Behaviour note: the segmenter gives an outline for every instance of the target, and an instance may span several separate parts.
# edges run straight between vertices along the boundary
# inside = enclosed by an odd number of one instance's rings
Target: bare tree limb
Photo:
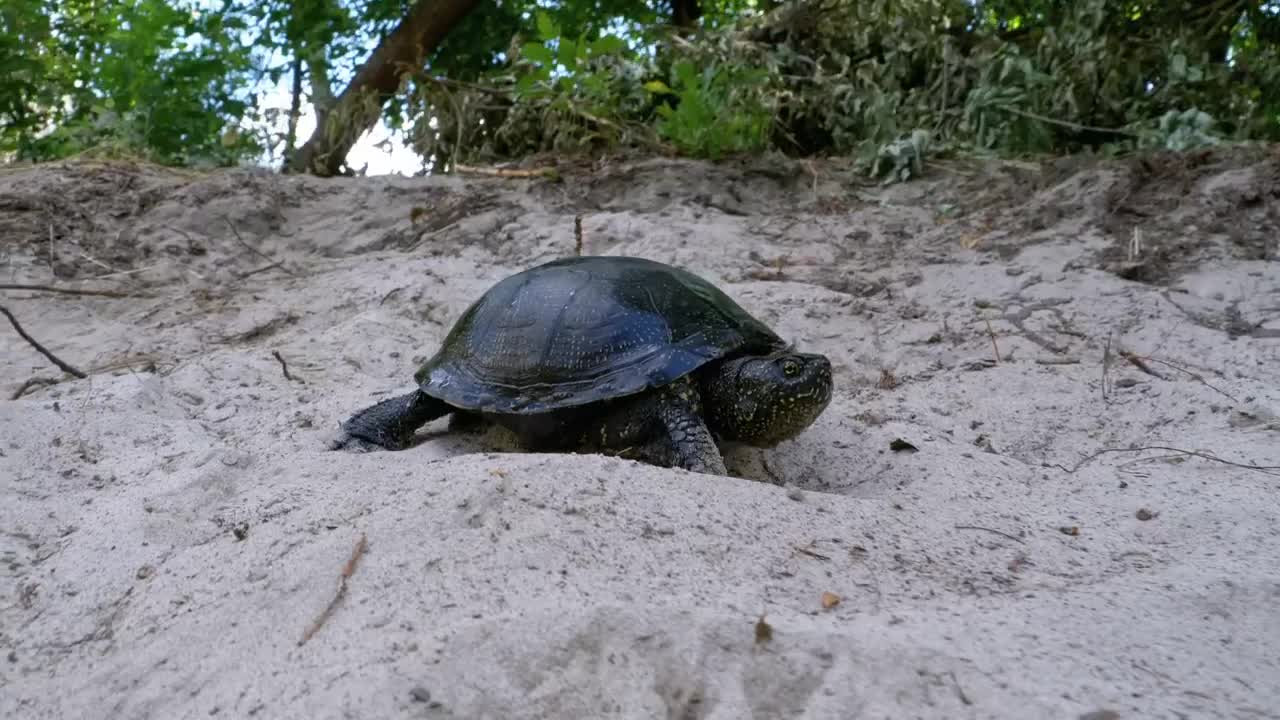
[[[323,177],[340,174],[348,153],[360,136],[376,124],[386,101],[395,95],[407,68],[422,68],[427,57],[459,22],[479,4],[479,0],[417,0],[402,21],[381,41],[323,117],[317,108],[317,125],[312,135],[287,163],[287,171],[309,172]]]
[[[87,374],[69,365],[54,355],[28,334],[23,328],[18,321],[7,308],[0,306],[0,312],[6,316],[18,334],[34,348],[62,370],[79,378],[86,378]]]
[[[86,296],[98,296],[112,298],[125,298],[134,297],[145,298],[154,297],[154,295],[103,290],[66,288],[36,284],[0,284],[0,290],[17,290]]]

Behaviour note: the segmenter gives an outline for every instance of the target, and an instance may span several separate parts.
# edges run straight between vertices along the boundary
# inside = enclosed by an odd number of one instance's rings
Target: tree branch
[[[360,136],[376,124],[386,101],[394,96],[406,71],[422,68],[426,58],[467,14],[479,4],[479,0],[417,0],[403,20],[383,39],[323,116],[317,105],[317,125],[312,135],[291,159],[286,170],[294,172],[310,172],[323,177],[341,173],[348,153]],[[316,63],[312,63],[313,94],[317,78]]]

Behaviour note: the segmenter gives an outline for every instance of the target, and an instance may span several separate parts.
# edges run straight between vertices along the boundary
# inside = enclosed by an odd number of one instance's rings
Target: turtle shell
[[[618,256],[589,256],[557,260],[511,275],[496,284],[461,315],[434,356],[414,374],[421,390],[458,408],[484,412],[531,414],[616,398],[666,384],[713,360],[741,352],[767,352],[785,347],[786,342],[716,287],[690,272],[651,260]]]

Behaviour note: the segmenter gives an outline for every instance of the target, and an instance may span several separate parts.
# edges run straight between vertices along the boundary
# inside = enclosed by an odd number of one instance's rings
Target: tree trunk
[[[300,115],[302,86],[302,62],[300,51],[296,51],[292,63],[292,87],[290,108],[288,117],[284,151],[283,155],[286,163],[293,157],[297,138],[297,127]]]
[[[672,18],[672,24],[683,29],[690,29],[694,28],[697,20],[702,17],[702,11],[698,0],[671,0]]]
[[[335,101],[323,119],[318,117],[315,132],[289,161],[286,170],[293,172],[310,172],[323,177],[340,174],[347,154],[360,136],[373,127],[380,117],[383,104],[397,92],[403,74],[420,71],[426,58],[458,23],[478,4],[480,0],[417,0],[407,15],[393,31],[382,40]]]

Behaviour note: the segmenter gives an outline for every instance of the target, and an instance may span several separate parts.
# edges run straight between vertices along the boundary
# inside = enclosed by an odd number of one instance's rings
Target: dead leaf
[[[755,641],[757,645],[763,644],[772,640],[773,633],[772,628],[765,620],[765,616],[763,614],[755,625]]]
[[[823,592],[821,598],[822,607],[828,610],[833,608],[841,602],[840,596],[830,592]]]

